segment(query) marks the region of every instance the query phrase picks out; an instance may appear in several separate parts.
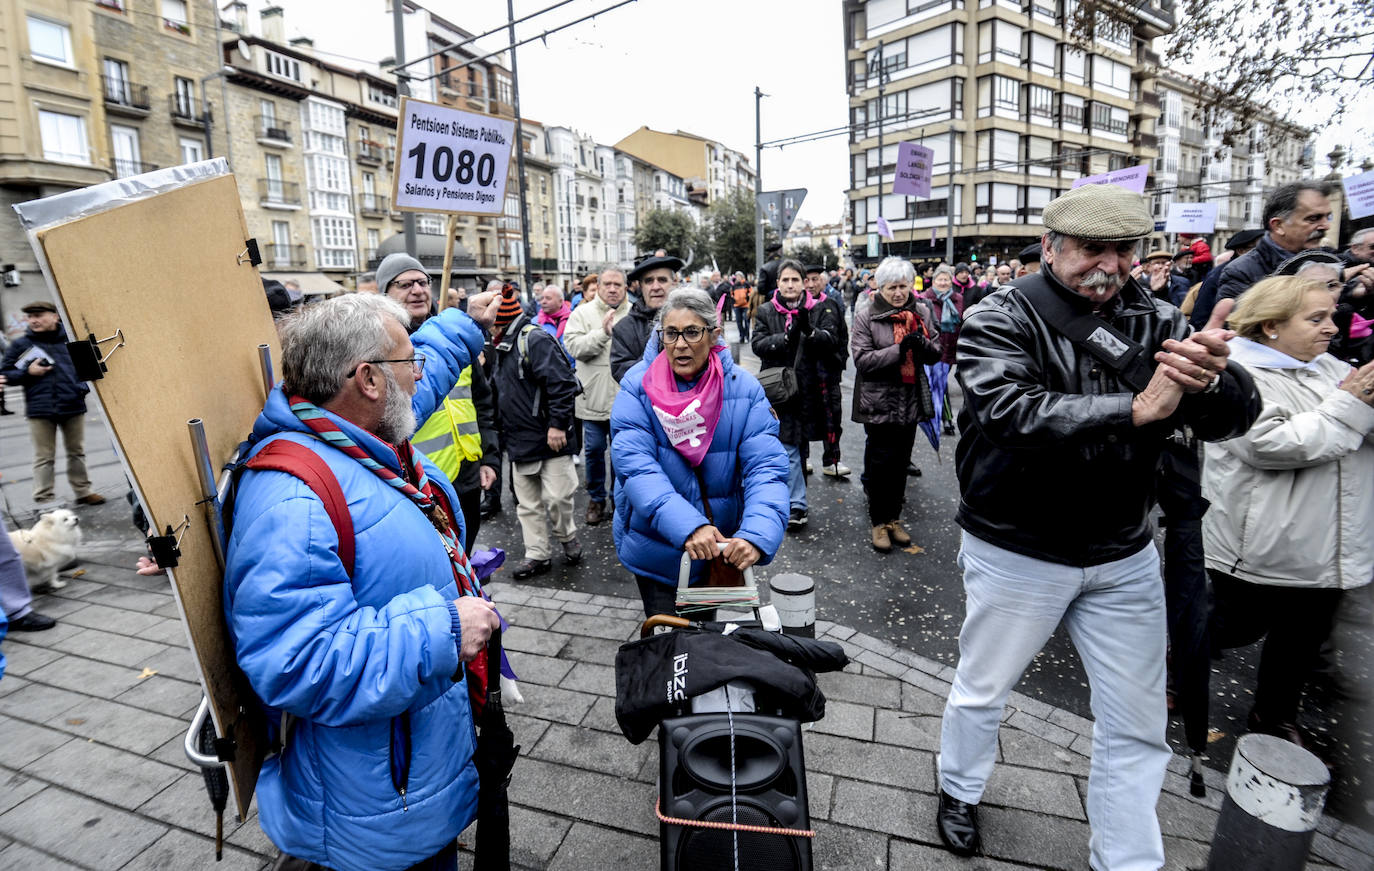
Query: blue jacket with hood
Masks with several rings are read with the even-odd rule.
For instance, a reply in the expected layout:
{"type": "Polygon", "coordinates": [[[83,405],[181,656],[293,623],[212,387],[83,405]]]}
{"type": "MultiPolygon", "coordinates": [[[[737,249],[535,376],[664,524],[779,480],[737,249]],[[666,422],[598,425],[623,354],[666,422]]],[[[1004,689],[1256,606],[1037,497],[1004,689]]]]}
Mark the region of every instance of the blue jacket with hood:
{"type": "MultiPolygon", "coordinates": [[[[282,437],[307,446],[327,461],[347,499],[355,533],[355,568],[350,579],[337,554],[338,535],[320,499],[298,478],[276,470],[244,471],[238,488],[226,566],[225,610],[238,662],[273,722],[282,710],[298,717],[282,752],[265,761],[257,787],[261,826],[284,852],[341,871],[404,869],[436,853],[462,831],[475,817],[478,781],[472,759],[476,737],[457,650],[461,632],[452,602],[458,595],[449,558],[432,524],[412,501],[355,460],[312,436],[291,410],[280,386],[273,390],[252,431],[257,444],[282,437]]],[[[426,419],[482,348],[482,334],[467,315],[451,309],[428,321],[410,337],[427,362],[412,403],[418,420],[426,419]]],[[[375,459],[400,474],[401,467],[393,447],[345,419],[326,412],[330,420],[375,459]]],[[[457,496],[439,468],[424,458],[424,471],[454,507],[460,542],[463,536],[457,496]]]]}
{"type": "MultiPolygon", "coordinates": [[[[611,420],[613,464],[617,481],[613,533],[619,559],[633,573],[676,587],[684,544],[693,531],[708,523],[695,471],[669,441],[641,384],[649,364],[660,351],[656,333],[651,333],[642,359],[624,375],[613,406],[611,420]]],[[[778,436],[778,421],[756,377],[735,364],[728,352],[721,354],[724,396],[719,421],[701,469],[716,526],[725,537],[739,537],[755,545],[762,552],[761,565],[772,561],[782,541],[789,510],[787,481],[788,460],[778,436]]],[[[704,562],[692,566],[693,581],[700,578],[704,562]]]]}

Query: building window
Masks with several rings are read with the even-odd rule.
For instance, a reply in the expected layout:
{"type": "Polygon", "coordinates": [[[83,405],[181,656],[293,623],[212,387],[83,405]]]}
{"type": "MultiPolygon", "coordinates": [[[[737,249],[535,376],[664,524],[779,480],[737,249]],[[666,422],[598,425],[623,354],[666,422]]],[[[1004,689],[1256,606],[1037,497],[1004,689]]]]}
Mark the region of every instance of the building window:
{"type": "Polygon", "coordinates": [[[1053,39],[1042,34],[1028,32],[1025,37],[1025,67],[1032,72],[1054,77],[1056,73],[1056,58],[1058,46],[1053,39]]]}
{"type": "Polygon", "coordinates": [[[1003,76],[986,76],[978,80],[979,93],[978,108],[978,117],[998,116],[1019,119],[1019,102],[1020,84],[1017,80],[1003,76]]]}
{"type": "Polygon", "coordinates": [[[1022,186],[1019,192],[1019,206],[1018,210],[1020,220],[1038,223],[1045,207],[1054,196],[1054,190],[1046,187],[1022,186]]]}
{"type": "Polygon", "coordinates": [[[398,104],[397,95],[392,91],[387,90],[374,83],[369,82],[369,99],[373,102],[392,108],[396,108],[398,104]]]}
{"type": "Polygon", "coordinates": [[[1131,69],[1129,65],[1117,62],[1100,55],[1093,55],[1092,60],[1092,78],[1091,87],[1121,96],[1129,96],[1131,79],[1131,69]]]}
{"type": "Polygon", "coordinates": [[[264,51],[266,69],[269,74],[299,82],[303,81],[301,76],[300,65],[298,61],[275,52],[264,51]]]}
{"type": "Polygon", "coordinates": [[[30,53],[35,59],[67,66],[73,66],[70,29],[68,25],[29,15],[27,19],[28,40],[30,53]]]}
{"type": "Polygon", "coordinates": [[[355,264],[356,246],[353,220],[348,218],[328,217],[314,217],[312,222],[317,264],[318,268],[353,268],[355,264]]]}
{"type": "Polygon", "coordinates": [[[190,34],[189,20],[186,0],[161,0],[161,11],[164,28],[186,35],[190,34]]]}
{"type": "Polygon", "coordinates": [[[204,151],[202,142],[198,139],[183,137],[179,137],[179,144],[182,164],[198,162],[204,159],[204,151]]]}
{"type": "Polygon", "coordinates": [[[117,178],[124,178],[137,175],[142,171],[141,155],[137,129],[119,125],[111,125],[110,129],[114,171],[117,178]]]}
{"type": "Polygon", "coordinates": [[[1085,84],[1086,58],[1084,53],[1076,49],[1071,44],[1060,44],[1060,77],[1067,82],[1077,84],[1085,84]]]}
{"type": "Polygon", "coordinates": [[[108,101],[120,105],[132,105],[132,86],[127,62],[107,57],[103,59],[104,83],[104,98],[108,101]]]}
{"type": "Polygon", "coordinates": [[[1098,42],[1123,53],[1129,53],[1131,48],[1132,30],[1131,25],[1124,21],[1115,19],[1101,12],[1097,12],[1096,16],[1094,37],[1098,42]]]}
{"type": "Polygon", "coordinates": [[[1081,132],[1085,127],[1085,101],[1080,97],[1069,94],[1059,94],[1059,125],[1063,130],[1081,132]]]}
{"type": "Polygon", "coordinates": [[[96,0],[96,5],[101,8],[112,11],[121,13],[125,12],[125,0],[96,0]]]}
{"type": "Polygon", "coordinates": [[[1054,122],[1054,113],[1055,93],[1052,89],[1036,85],[1026,85],[1026,116],[1029,121],[1042,123],[1053,126],[1054,122]]]}
{"type": "Polygon", "coordinates": [[[81,164],[89,164],[89,153],[84,117],[63,113],[39,110],[39,125],[45,159],[58,162],[81,164]]]}
{"type": "Polygon", "coordinates": [[[1055,172],[1054,166],[1053,141],[1046,138],[1031,136],[1022,137],[1022,152],[1021,156],[1025,166],[1025,171],[1028,175],[1041,176],[1052,176],[1055,172]]]}
{"type": "Polygon", "coordinates": [[[179,77],[174,77],[174,92],[175,114],[182,118],[196,118],[196,110],[195,83],[190,79],[179,77]]]}
{"type": "Polygon", "coordinates": [[[1020,28],[1008,22],[995,19],[979,23],[979,63],[998,62],[1020,65],[1021,57],[1022,34],[1020,28]]]}
{"type": "Polygon", "coordinates": [[[995,130],[978,132],[978,170],[999,170],[1018,173],[1019,136],[1013,132],[995,130]]]}
{"type": "Polygon", "coordinates": [[[1013,184],[993,183],[975,185],[977,221],[982,222],[1002,222],[1013,223],[1017,221],[1020,200],[1018,186],[1013,184]]]}

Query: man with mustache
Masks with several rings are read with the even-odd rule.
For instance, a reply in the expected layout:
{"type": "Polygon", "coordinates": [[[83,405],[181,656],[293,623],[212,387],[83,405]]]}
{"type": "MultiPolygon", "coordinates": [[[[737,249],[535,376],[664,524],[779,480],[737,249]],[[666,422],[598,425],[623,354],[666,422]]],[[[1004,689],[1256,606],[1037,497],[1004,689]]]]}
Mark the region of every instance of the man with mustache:
{"type": "Polygon", "coordinates": [[[1329,198],[1332,189],[1325,182],[1314,180],[1303,180],[1286,184],[1276,189],[1267,200],[1263,213],[1264,235],[1249,253],[1235,259],[1225,267],[1219,280],[1217,300],[1237,298],[1257,282],[1272,274],[1282,262],[1302,251],[1321,247],[1321,241],[1331,226],[1332,216],[1329,198]]]}
{"type": "Polygon", "coordinates": [[[1223,302],[1207,329],[1192,334],[1182,314],[1128,277],[1139,240],[1152,233],[1153,219],[1143,196],[1105,183],[1072,189],[1045,207],[1041,271],[998,289],[966,313],[957,347],[957,374],[964,396],[955,461],[962,496],[956,519],[964,531],[959,561],[964,573],[966,616],[960,636],[960,659],[942,721],[937,829],[950,851],[968,856],[981,850],[976,808],[996,759],[998,728],[1008,693],[1060,622],[1064,622],[1088,672],[1096,718],[1087,804],[1091,866],[1102,871],[1159,869],[1165,858],[1155,807],[1171,752],[1165,737],[1165,598],[1149,515],[1161,449],[1169,432],[1186,424],[1200,440],[1225,439],[1244,433],[1261,410],[1255,386],[1240,367],[1227,365],[1229,331],[1220,328],[1232,304],[1223,302]]]}

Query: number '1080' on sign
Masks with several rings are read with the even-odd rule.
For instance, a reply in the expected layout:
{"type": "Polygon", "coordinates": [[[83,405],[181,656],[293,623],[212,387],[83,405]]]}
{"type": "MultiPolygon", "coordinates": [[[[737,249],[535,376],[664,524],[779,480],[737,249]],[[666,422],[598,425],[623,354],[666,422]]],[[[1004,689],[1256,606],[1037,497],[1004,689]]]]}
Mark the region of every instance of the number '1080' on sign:
{"type": "MultiPolygon", "coordinates": [[[[454,151],[446,145],[435,148],[429,168],[435,181],[446,182],[451,178],[460,185],[467,185],[476,181],[478,185],[485,187],[494,184],[496,172],[496,159],[491,153],[484,153],[479,156],[470,150],[464,149],[457,152],[456,159],[454,151]]],[[[426,156],[428,149],[428,143],[421,141],[408,151],[407,156],[414,158],[414,179],[419,182],[425,179],[426,156]]]]}

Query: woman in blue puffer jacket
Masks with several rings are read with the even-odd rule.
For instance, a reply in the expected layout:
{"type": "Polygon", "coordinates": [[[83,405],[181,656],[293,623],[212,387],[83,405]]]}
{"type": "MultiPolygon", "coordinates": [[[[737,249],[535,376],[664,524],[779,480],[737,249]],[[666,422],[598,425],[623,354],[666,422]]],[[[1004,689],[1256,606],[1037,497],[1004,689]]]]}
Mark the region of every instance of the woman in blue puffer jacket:
{"type": "Polygon", "coordinates": [[[778,438],[778,422],[756,377],[735,365],[721,339],[719,315],[708,294],[694,289],[682,289],[669,294],[641,361],[624,376],[611,413],[612,455],[618,485],[613,532],[619,559],[637,578],[646,616],[674,613],[680,561],[684,550],[693,558],[693,584],[703,578],[706,560],[720,558],[739,569],[772,561],[781,542],[788,515],[787,457],[778,438]],[[702,502],[703,483],[710,509],[702,502]]]}

